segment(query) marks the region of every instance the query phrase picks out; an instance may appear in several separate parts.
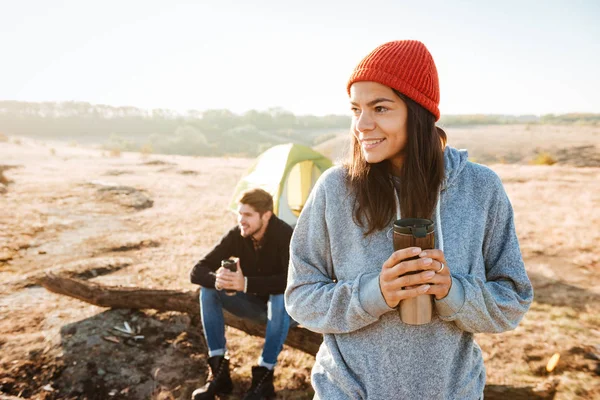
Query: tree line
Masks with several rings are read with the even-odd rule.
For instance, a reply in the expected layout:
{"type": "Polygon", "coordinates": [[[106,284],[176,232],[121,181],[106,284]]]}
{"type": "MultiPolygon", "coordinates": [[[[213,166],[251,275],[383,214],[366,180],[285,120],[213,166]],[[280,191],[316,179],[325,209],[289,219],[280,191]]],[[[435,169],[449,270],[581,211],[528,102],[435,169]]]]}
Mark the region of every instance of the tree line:
{"type": "MultiPolygon", "coordinates": [[[[166,109],[146,110],[134,107],[121,107],[83,102],[36,102],[0,101],[0,133],[6,135],[24,135],[44,139],[62,139],[84,144],[99,144],[107,148],[117,148],[123,151],[139,151],[142,147],[155,153],[193,155],[229,155],[254,156],[276,144],[292,142],[313,146],[348,130],[351,120],[349,115],[296,115],[281,108],[273,108],[263,111],[251,110],[239,115],[225,109],[200,111],[195,110],[179,113],[166,109]]],[[[528,123],[577,124],[600,124],[600,114],[565,114],[566,115],[526,116],[478,115],[451,115],[442,117],[440,124],[446,126],[528,123]]]]}

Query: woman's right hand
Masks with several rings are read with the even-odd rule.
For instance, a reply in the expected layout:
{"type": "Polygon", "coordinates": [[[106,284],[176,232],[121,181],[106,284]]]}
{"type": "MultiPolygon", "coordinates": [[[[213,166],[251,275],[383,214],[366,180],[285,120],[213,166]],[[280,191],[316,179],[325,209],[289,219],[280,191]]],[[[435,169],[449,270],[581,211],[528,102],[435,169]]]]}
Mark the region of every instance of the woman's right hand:
{"type": "Polygon", "coordinates": [[[419,248],[411,247],[396,251],[384,262],[379,278],[381,291],[386,302],[389,307],[394,308],[398,305],[401,300],[418,296],[426,293],[430,288],[428,282],[436,275],[432,269],[432,261],[429,257],[406,261],[407,259],[418,256],[423,251],[419,248]],[[405,275],[407,272],[425,270],[415,274],[405,275]]]}

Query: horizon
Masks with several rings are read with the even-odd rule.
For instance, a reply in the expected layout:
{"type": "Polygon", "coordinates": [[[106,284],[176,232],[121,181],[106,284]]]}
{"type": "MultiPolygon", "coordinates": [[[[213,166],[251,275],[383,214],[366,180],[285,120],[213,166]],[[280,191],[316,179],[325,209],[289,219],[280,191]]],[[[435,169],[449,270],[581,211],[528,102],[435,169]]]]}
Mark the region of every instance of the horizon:
{"type": "Polygon", "coordinates": [[[0,17],[0,35],[6,59],[20,61],[3,65],[5,73],[0,76],[1,96],[9,101],[36,102],[80,102],[117,107],[131,106],[142,110],[165,109],[184,114],[189,110],[227,109],[238,115],[251,110],[264,111],[278,107],[297,115],[350,115],[345,83],[353,67],[376,46],[390,40],[415,38],[424,42],[434,57],[440,78],[442,115],[486,115],[535,116],[600,112],[600,81],[592,78],[600,67],[600,28],[596,22],[600,14],[600,4],[592,1],[550,1],[542,7],[511,1],[500,4],[469,4],[465,0],[451,5],[432,0],[425,5],[401,5],[389,0],[379,2],[366,22],[363,2],[322,3],[311,0],[300,6],[279,3],[272,0],[259,0],[256,6],[230,0],[211,4],[187,4],[183,2],[133,1],[124,4],[111,0],[95,5],[68,0],[58,6],[35,0],[13,4],[0,17]]]}
{"type": "MultiPolygon", "coordinates": [[[[251,111],[255,111],[261,113],[265,113],[274,110],[292,113],[295,117],[313,116],[315,117],[344,116],[352,117],[346,113],[332,114],[299,114],[279,106],[270,107],[266,109],[259,109],[253,108],[238,112],[223,108],[195,109],[189,109],[181,112],[176,110],[162,107],[156,108],[144,108],[133,105],[124,104],[118,105],[98,103],[94,103],[87,101],[74,100],[55,101],[57,100],[37,101],[31,101],[8,99],[0,99],[0,104],[3,102],[11,102],[41,104],[47,103],[52,104],[72,103],[73,104],[87,104],[94,106],[117,108],[133,108],[143,112],[149,113],[159,110],[165,110],[173,113],[177,116],[185,116],[189,113],[199,113],[223,110],[228,111],[237,116],[242,116],[251,111]]],[[[528,114],[511,114],[489,113],[474,113],[446,114],[442,115],[441,120],[445,117],[470,117],[474,116],[495,117],[510,117],[521,118],[530,117],[541,118],[547,116],[556,116],[556,117],[577,115],[586,116],[599,116],[600,113],[592,112],[581,112],[575,111],[566,113],[528,114]]]]}

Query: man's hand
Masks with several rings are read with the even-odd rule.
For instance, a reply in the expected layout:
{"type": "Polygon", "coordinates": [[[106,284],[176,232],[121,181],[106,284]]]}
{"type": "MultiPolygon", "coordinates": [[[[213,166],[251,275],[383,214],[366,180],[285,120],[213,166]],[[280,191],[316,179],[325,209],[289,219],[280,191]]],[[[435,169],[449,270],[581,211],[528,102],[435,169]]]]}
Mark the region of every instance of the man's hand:
{"type": "Polygon", "coordinates": [[[216,275],[216,279],[215,286],[221,289],[226,290],[233,290],[243,292],[245,287],[245,278],[238,259],[237,264],[237,269],[235,273],[225,268],[221,267],[217,270],[216,275]]]}

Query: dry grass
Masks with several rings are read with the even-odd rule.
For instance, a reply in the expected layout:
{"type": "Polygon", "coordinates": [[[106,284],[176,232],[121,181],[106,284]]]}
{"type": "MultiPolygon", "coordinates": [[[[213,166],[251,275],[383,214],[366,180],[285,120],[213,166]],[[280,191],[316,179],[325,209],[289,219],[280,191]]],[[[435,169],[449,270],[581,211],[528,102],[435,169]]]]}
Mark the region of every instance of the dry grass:
{"type": "Polygon", "coordinates": [[[142,159],[147,159],[153,152],[153,148],[151,144],[144,144],[140,149],[140,153],[142,157],[142,159]]]}
{"type": "Polygon", "coordinates": [[[530,163],[530,164],[535,165],[552,165],[556,164],[557,161],[549,154],[545,152],[542,152],[537,155],[530,163]]]}

